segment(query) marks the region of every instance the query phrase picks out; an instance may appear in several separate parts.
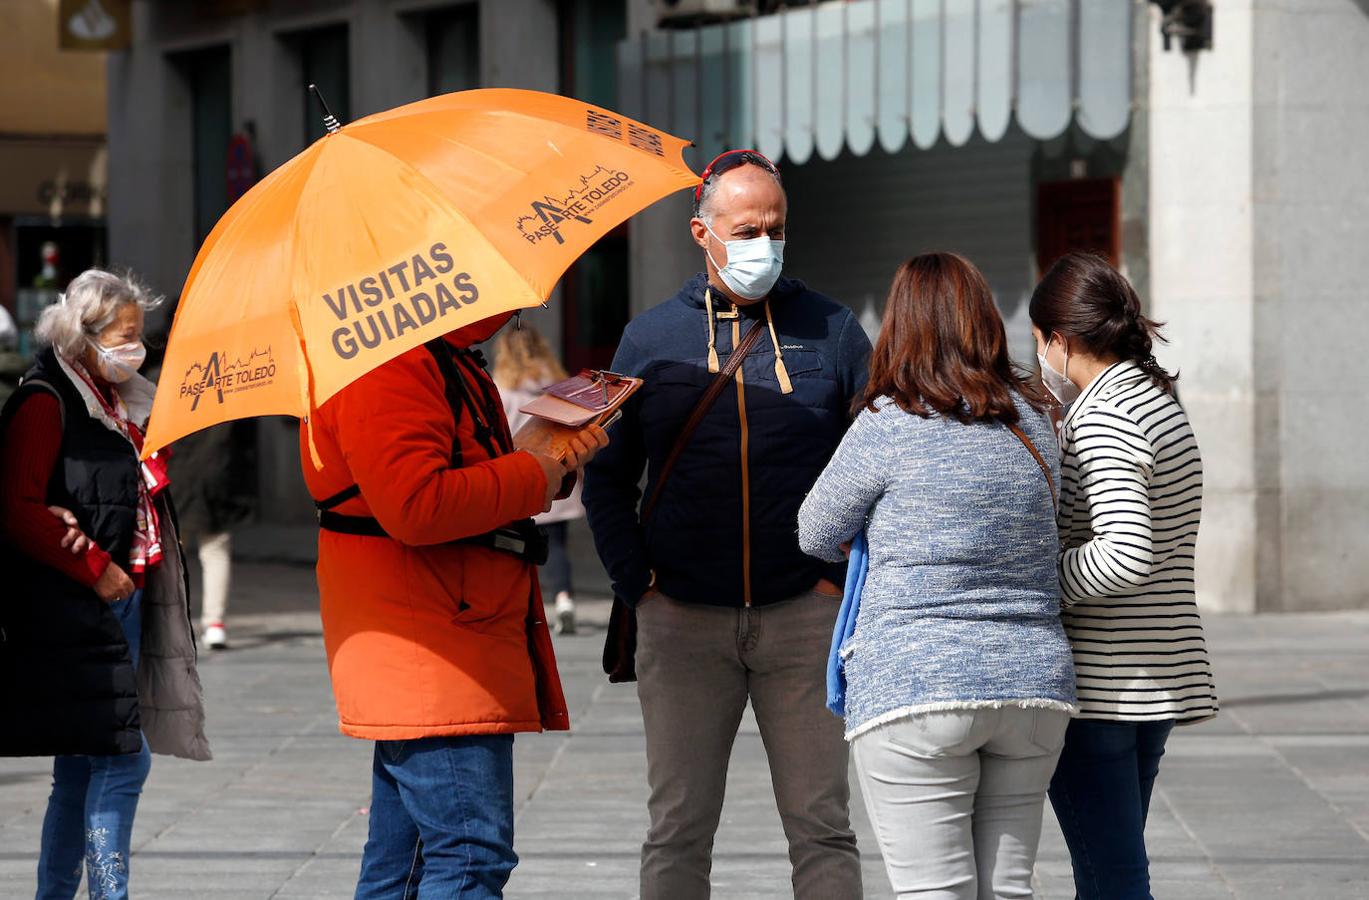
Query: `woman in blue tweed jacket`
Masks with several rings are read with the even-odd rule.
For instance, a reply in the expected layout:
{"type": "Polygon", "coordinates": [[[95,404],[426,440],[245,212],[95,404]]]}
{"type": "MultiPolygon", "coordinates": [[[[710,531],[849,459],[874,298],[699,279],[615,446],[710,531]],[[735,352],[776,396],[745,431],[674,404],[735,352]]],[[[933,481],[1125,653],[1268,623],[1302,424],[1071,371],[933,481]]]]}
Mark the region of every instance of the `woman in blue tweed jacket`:
{"type": "Polygon", "coordinates": [[[1028,897],[1045,795],[1075,702],[1074,672],[1060,617],[1054,495],[1059,453],[1040,393],[1010,363],[1003,324],[982,274],[959,255],[933,252],[905,262],[894,278],[859,415],[799,511],[800,543],[805,552],[833,562],[863,528],[869,541],[869,569],[854,633],[843,649],[847,679],[846,721],[863,793],[896,895],[956,898],[1028,897]]]}

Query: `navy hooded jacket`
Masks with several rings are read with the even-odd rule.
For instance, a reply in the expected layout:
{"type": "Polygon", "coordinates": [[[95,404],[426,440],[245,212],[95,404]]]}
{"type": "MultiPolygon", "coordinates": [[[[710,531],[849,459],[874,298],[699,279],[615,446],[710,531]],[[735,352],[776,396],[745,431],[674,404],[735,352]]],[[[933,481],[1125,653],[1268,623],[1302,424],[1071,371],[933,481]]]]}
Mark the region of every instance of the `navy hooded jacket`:
{"type": "MultiPolygon", "coordinates": [[[[706,276],[700,272],[675,296],[635,318],[625,330],[613,362],[613,371],[646,379],[643,388],[624,406],[622,419],[609,430],[610,444],[586,467],[583,498],[598,552],[612,580],[616,596],[634,605],[652,584],[665,595],[682,602],[723,606],[764,605],[800,595],[825,577],[840,586],[844,569],[805,555],[797,545],[797,514],[801,503],[839,443],[849,423],[852,401],[864,387],[870,343],[850,309],[788,278],[777,281],[768,302],[792,392],[782,393],[770,330],[763,333],[740,369],[740,387],[727,386],[699,425],[668,480],[651,522],[642,529],[638,507],[650,493],[683,425],[714,376],[709,370],[710,321],[705,301],[706,276]],[[645,492],[639,487],[644,467],[647,473],[645,492]]],[[[758,319],[766,328],[766,302],[735,309],[721,292],[713,289],[713,335],[720,364],[758,319]]]]}

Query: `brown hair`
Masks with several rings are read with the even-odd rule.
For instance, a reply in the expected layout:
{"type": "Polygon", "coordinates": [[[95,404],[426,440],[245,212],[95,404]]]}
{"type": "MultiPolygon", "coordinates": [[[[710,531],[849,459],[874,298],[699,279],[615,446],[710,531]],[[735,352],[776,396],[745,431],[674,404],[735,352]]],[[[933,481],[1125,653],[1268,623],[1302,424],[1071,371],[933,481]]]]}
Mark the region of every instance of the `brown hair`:
{"type": "Polygon", "coordinates": [[[512,328],[504,328],[495,343],[495,360],[492,370],[492,377],[501,388],[507,390],[516,390],[532,385],[539,389],[565,378],[566,372],[541,334],[527,324],[520,324],[512,328]]]}
{"type": "Polygon", "coordinates": [[[1040,411],[1046,404],[1038,388],[1010,362],[1004,325],[987,282],[975,266],[959,255],[942,251],[920,255],[903,263],[895,274],[886,303],[883,326],[871,356],[867,386],[855,407],[875,410],[875,400],[888,395],[903,411],[927,418],[934,412],[963,423],[995,421],[1013,425],[1020,419],[1014,393],[1040,411]]]}
{"type": "Polygon", "coordinates": [[[1085,252],[1070,252],[1054,263],[1035,288],[1029,306],[1029,314],[1033,324],[1048,338],[1053,332],[1079,342],[1091,355],[1132,361],[1148,375],[1157,386],[1172,394],[1177,373],[1171,374],[1160,366],[1153,355],[1153,341],[1166,341],[1159,331],[1162,326],[1143,315],[1139,298],[1127,280],[1102,257],[1085,252]]]}

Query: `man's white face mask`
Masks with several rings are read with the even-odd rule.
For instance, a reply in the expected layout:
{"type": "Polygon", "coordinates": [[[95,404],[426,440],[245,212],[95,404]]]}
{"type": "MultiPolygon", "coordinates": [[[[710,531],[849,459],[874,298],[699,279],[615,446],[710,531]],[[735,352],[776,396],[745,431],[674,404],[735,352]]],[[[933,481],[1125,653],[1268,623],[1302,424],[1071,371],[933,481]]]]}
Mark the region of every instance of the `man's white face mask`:
{"type": "Polygon", "coordinates": [[[748,300],[759,300],[768,294],[781,274],[785,241],[762,236],[756,238],[725,241],[705,222],[708,233],[726,246],[728,261],[725,266],[720,266],[706,247],[706,253],[726,286],[738,296],[748,300]]]}

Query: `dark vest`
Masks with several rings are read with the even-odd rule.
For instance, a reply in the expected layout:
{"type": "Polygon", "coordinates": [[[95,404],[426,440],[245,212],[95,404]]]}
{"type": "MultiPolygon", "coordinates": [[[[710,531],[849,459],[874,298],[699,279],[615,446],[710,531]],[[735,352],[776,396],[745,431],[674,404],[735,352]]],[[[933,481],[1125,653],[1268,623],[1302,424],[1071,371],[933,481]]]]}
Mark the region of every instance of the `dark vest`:
{"type": "MultiPolygon", "coordinates": [[[[116,616],[94,591],[31,559],[8,544],[0,551],[10,577],[0,604],[0,753],[5,756],[133,753],[141,749],[137,680],[127,644],[116,616]]],[[[46,502],[72,510],[82,530],[126,569],[137,515],[140,470],[136,454],[128,440],[88,414],[82,398],[58,364],[51,350],[45,350],[0,413],[0,441],[23,440],[23,435],[7,433],[14,413],[27,398],[41,391],[57,397],[62,408],[63,432],[61,452],[48,487],[46,502]]]]}

